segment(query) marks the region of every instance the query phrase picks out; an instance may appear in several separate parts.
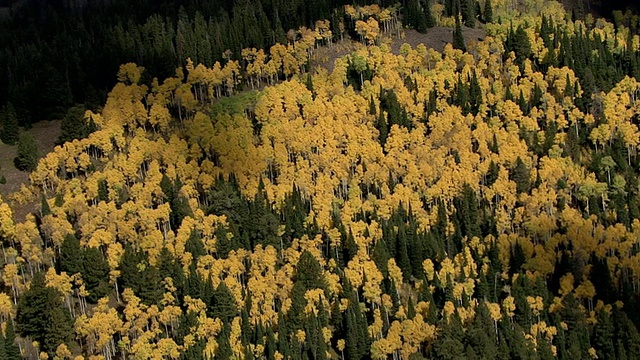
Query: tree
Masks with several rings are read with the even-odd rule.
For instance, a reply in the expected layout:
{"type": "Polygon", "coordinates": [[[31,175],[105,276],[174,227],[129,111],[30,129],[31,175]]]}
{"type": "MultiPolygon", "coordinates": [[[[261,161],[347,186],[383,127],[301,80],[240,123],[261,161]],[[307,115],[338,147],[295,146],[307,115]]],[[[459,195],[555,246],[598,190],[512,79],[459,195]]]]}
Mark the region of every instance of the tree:
{"type": "Polygon", "coordinates": [[[52,354],[59,345],[70,341],[73,333],[72,319],[62,301],[62,296],[59,291],[54,288],[45,286],[44,273],[36,273],[32,279],[30,288],[23,295],[19,302],[16,317],[19,333],[24,337],[28,336],[39,343],[42,351],[52,354]]]}
{"type": "Polygon", "coordinates": [[[84,119],[85,109],[84,105],[76,105],[68,110],[61,123],[61,133],[57,141],[58,144],[62,144],[76,139],[81,139],[87,136],[88,127],[84,119]]]}
{"type": "Polygon", "coordinates": [[[4,341],[4,345],[6,357],[7,360],[18,360],[22,359],[21,355],[20,350],[16,343],[15,332],[15,324],[13,321],[9,321],[6,323],[6,327],[4,341]]]}
{"type": "Polygon", "coordinates": [[[221,319],[224,323],[228,325],[234,317],[238,315],[238,310],[236,301],[231,292],[224,281],[222,281],[214,292],[211,301],[212,306],[210,312],[212,317],[221,319]]]}
{"type": "Polygon", "coordinates": [[[38,146],[34,138],[31,134],[27,133],[23,133],[19,135],[18,144],[17,156],[14,160],[14,164],[19,170],[24,171],[28,171],[30,172],[36,169],[38,160],[38,146]]]}
{"type": "Polygon", "coordinates": [[[2,123],[3,127],[0,133],[0,138],[2,142],[8,145],[15,145],[18,140],[19,131],[17,115],[15,109],[11,103],[7,103],[4,109],[4,115],[2,119],[2,123]]]}
{"type": "Polygon", "coordinates": [[[87,288],[89,292],[88,300],[95,303],[101,298],[107,295],[110,289],[108,284],[110,268],[100,250],[96,248],[91,247],[84,250],[83,257],[83,269],[82,276],[87,288]]]}
{"type": "Polygon", "coordinates": [[[473,28],[475,27],[476,16],[475,9],[475,0],[461,0],[461,9],[462,20],[465,26],[473,28]]]}
{"type": "Polygon", "coordinates": [[[518,194],[521,193],[530,191],[531,182],[530,177],[530,172],[529,170],[520,157],[517,157],[516,164],[513,170],[511,175],[511,179],[516,183],[516,190],[518,194]]]}
{"type": "Polygon", "coordinates": [[[460,21],[458,17],[456,17],[456,22],[455,29],[453,33],[453,40],[452,44],[454,49],[458,49],[464,51],[462,52],[466,52],[466,48],[465,41],[463,35],[460,21]]]}
{"type": "Polygon", "coordinates": [[[493,21],[493,10],[491,0],[486,0],[485,3],[484,8],[483,19],[485,23],[492,23],[493,21]]]}
{"type": "Polygon", "coordinates": [[[59,266],[60,270],[70,275],[78,273],[83,273],[84,266],[82,249],[81,249],[79,241],[74,234],[67,234],[60,248],[59,266]]]}

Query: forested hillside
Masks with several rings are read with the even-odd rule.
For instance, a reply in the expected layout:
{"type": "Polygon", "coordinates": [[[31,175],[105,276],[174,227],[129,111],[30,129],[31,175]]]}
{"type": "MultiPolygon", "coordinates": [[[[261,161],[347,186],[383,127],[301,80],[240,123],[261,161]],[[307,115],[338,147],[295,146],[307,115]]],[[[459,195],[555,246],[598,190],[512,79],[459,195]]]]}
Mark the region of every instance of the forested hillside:
{"type": "MultiPolygon", "coordinates": [[[[352,2],[341,0],[319,0],[310,2],[298,0],[284,0],[138,1],[116,0],[103,1],[61,0],[27,0],[18,2],[10,21],[0,22],[0,105],[10,101],[19,111],[21,124],[27,125],[34,121],[62,118],[66,109],[76,103],[85,103],[94,109],[104,102],[107,92],[115,85],[114,76],[120,64],[134,62],[146,68],[148,77],[142,81],[150,82],[153,77],[164,78],[173,74],[176,67],[184,65],[187,58],[209,66],[226,58],[239,59],[243,48],[267,48],[277,42],[287,44],[287,31],[304,26],[312,28],[317,20],[332,20],[335,35],[343,14],[341,6],[352,2]]],[[[381,1],[382,6],[392,6],[396,1],[381,1]]]]}
{"type": "Polygon", "coordinates": [[[81,106],[72,109],[63,128],[63,143],[36,164],[27,186],[0,202],[3,271],[0,298],[0,358],[83,359],[640,359],[640,227],[638,129],[640,105],[638,17],[622,14],[612,23],[567,10],[555,1],[527,1],[515,8],[511,1],[487,0],[472,8],[449,2],[410,2],[416,16],[406,17],[395,7],[341,5],[342,31],[331,19],[296,25],[284,43],[249,44],[226,58],[199,58],[197,44],[183,61],[175,54],[166,62],[165,76],[132,62],[120,65],[105,103],[81,115],[81,106]],[[434,24],[454,26],[453,37],[442,53],[428,47],[403,45],[398,54],[391,53],[388,39],[402,33],[400,21],[424,32],[434,24]],[[361,42],[353,52],[337,59],[331,71],[309,63],[318,46],[335,46],[348,33],[361,42]],[[463,41],[462,24],[485,27],[484,40],[463,41]],[[40,209],[23,219],[14,218],[14,208],[36,201],[40,209]]]}

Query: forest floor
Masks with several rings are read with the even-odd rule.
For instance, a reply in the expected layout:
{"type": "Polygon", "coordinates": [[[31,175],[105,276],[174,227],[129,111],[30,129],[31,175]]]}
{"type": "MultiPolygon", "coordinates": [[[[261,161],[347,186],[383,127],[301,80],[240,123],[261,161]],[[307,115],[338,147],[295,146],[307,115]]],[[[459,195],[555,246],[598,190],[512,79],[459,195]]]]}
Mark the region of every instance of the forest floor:
{"type": "MultiPolygon", "coordinates": [[[[428,48],[432,48],[438,51],[442,52],[446,44],[452,42],[454,28],[446,27],[435,27],[429,29],[428,33],[422,34],[410,29],[405,29],[401,38],[391,37],[384,37],[381,42],[389,44],[393,53],[397,54],[402,44],[407,43],[414,48],[419,44],[423,44],[428,48]]],[[[326,69],[330,72],[333,71],[334,61],[338,58],[348,54],[360,47],[364,46],[362,43],[348,38],[345,39],[330,46],[324,46],[316,49],[314,55],[314,63],[326,69]]],[[[463,26],[463,35],[467,45],[483,40],[485,36],[485,30],[482,28],[469,28],[463,26]]]]}
{"type": "MultiPolygon", "coordinates": [[[[22,184],[28,184],[29,173],[18,170],[14,165],[13,161],[17,153],[17,145],[11,146],[4,144],[0,142],[0,176],[6,177],[6,184],[0,184],[0,192],[5,202],[8,195],[19,190],[22,184]]],[[[38,145],[38,153],[39,157],[43,157],[54,149],[56,141],[61,133],[61,120],[55,120],[51,121],[42,121],[34,123],[31,129],[27,130],[35,139],[38,145]]],[[[34,207],[38,205],[39,201],[35,203],[23,205],[12,204],[12,208],[14,212],[14,221],[23,221],[27,214],[34,211],[34,207]]]]}

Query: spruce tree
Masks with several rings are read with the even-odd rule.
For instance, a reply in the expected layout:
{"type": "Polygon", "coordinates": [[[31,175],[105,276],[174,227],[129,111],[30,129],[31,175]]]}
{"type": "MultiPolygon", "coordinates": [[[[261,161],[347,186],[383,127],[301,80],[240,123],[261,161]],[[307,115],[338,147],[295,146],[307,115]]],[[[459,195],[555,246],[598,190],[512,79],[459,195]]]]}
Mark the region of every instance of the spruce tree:
{"type": "Polygon", "coordinates": [[[474,28],[476,19],[475,6],[475,0],[461,0],[461,9],[462,20],[465,26],[472,28],[474,28]]]}
{"type": "Polygon", "coordinates": [[[426,27],[429,28],[435,27],[436,24],[435,19],[433,15],[431,4],[431,0],[424,0],[423,3],[423,11],[425,15],[426,21],[426,27]]]}
{"type": "Polygon", "coordinates": [[[72,319],[62,301],[62,297],[60,293],[57,289],[45,286],[44,273],[36,273],[32,279],[30,289],[24,293],[19,302],[16,317],[19,333],[24,337],[28,336],[32,339],[39,342],[41,350],[51,355],[61,343],[67,343],[71,340],[73,333],[72,319]]]}
{"type": "Polygon", "coordinates": [[[28,171],[30,172],[36,169],[38,160],[38,146],[35,139],[30,133],[24,133],[19,135],[18,142],[17,156],[14,160],[14,164],[19,170],[24,171],[28,171]]]}
{"type": "Polygon", "coordinates": [[[89,292],[88,300],[95,303],[101,298],[105,296],[109,293],[110,288],[108,284],[110,268],[106,260],[98,248],[90,247],[85,250],[83,256],[83,269],[82,276],[87,288],[89,292]]]}
{"type": "Polygon", "coordinates": [[[2,130],[0,133],[0,138],[2,142],[8,145],[15,145],[18,140],[19,131],[17,115],[14,107],[11,103],[7,103],[4,109],[2,121],[2,130]]]}
{"type": "Polygon", "coordinates": [[[230,324],[233,318],[238,315],[238,308],[234,297],[224,281],[222,281],[214,292],[212,300],[211,316],[222,320],[226,324],[230,324]]]}
{"type": "Polygon", "coordinates": [[[518,194],[528,192],[530,188],[531,183],[530,178],[530,172],[529,170],[520,157],[518,157],[516,161],[515,167],[514,167],[510,177],[516,184],[516,190],[518,194]]]}
{"type": "Polygon", "coordinates": [[[458,17],[456,17],[456,22],[455,29],[453,35],[453,40],[452,44],[454,49],[458,49],[464,51],[462,52],[466,52],[466,48],[465,41],[463,35],[460,21],[458,17]]]}
{"type": "Polygon", "coordinates": [[[75,139],[81,139],[87,136],[87,125],[84,119],[85,109],[84,105],[78,105],[69,109],[63,118],[61,124],[61,133],[58,139],[57,143],[60,144],[71,141],[75,139]]]}
{"type": "Polygon", "coordinates": [[[60,248],[59,266],[61,271],[65,272],[69,275],[80,273],[83,273],[84,266],[83,257],[83,253],[79,241],[74,234],[67,234],[60,248]]]}
{"type": "Polygon", "coordinates": [[[491,0],[486,0],[485,2],[484,9],[483,18],[486,24],[487,23],[492,23],[493,21],[493,10],[491,0]]]}
{"type": "Polygon", "coordinates": [[[6,324],[4,346],[7,360],[20,360],[22,359],[19,347],[16,343],[15,328],[15,323],[12,321],[7,321],[6,324]]]}

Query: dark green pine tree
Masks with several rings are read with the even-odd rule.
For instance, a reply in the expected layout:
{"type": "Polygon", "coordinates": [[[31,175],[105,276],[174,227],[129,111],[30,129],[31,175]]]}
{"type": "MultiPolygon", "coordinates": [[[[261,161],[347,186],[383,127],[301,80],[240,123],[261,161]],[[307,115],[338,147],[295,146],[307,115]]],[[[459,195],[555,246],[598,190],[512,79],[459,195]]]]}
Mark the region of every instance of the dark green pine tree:
{"type": "Polygon", "coordinates": [[[17,155],[14,159],[14,164],[19,170],[24,171],[28,171],[30,172],[36,169],[38,160],[38,146],[36,141],[34,137],[29,133],[21,133],[18,138],[18,144],[17,155]]]}
{"type": "Polygon", "coordinates": [[[532,55],[531,44],[528,36],[524,28],[520,24],[515,32],[513,42],[513,49],[515,53],[516,57],[516,62],[521,65],[523,64],[524,60],[528,58],[532,55]]]}
{"type": "Polygon", "coordinates": [[[16,343],[15,328],[15,323],[12,321],[7,321],[6,326],[4,341],[4,347],[7,360],[20,360],[22,359],[19,347],[16,343]]]}
{"type": "Polygon", "coordinates": [[[462,82],[461,76],[459,76],[458,81],[456,85],[456,97],[454,101],[454,104],[460,107],[463,115],[468,114],[470,110],[469,97],[469,89],[466,83],[466,81],[462,82]]]}
{"type": "Polygon", "coordinates": [[[18,140],[19,132],[18,121],[16,112],[14,107],[11,103],[7,103],[5,107],[3,112],[2,125],[2,130],[0,133],[0,139],[4,143],[10,145],[15,145],[18,140]]]}
{"type": "Polygon", "coordinates": [[[158,271],[160,279],[164,279],[168,277],[172,279],[173,285],[176,289],[175,295],[180,300],[182,299],[184,294],[185,278],[184,272],[179,262],[176,260],[174,255],[165,247],[163,247],[160,253],[158,261],[158,271]]]}
{"type": "Polygon", "coordinates": [[[407,226],[403,223],[398,224],[398,229],[396,249],[396,259],[398,266],[402,271],[404,281],[410,281],[412,274],[411,261],[410,261],[407,237],[405,226],[407,226]]]}
{"type": "Polygon", "coordinates": [[[528,115],[529,113],[529,109],[528,104],[525,99],[522,90],[520,90],[518,101],[519,108],[520,108],[524,115],[528,115]]]}
{"type": "Polygon", "coordinates": [[[382,148],[384,151],[384,146],[387,142],[387,138],[389,135],[389,125],[387,125],[387,120],[381,108],[380,113],[378,113],[378,120],[376,123],[376,127],[378,130],[378,141],[379,141],[382,148]]]}
{"type": "Polygon", "coordinates": [[[118,280],[119,282],[119,288],[123,290],[127,288],[133,289],[134,293],[138,293],[141,286],[141,280],[139,264],[143,262],[144,258],[142,254],[134,249],[130,244],[127,244],[124,249],[124,253],[120,261],[119,268],[121,275],[118,280]]]}
{"type": "Polygon", "coordinates": [[[529,190],[531,185],[530,174],[529,170],[520,157],[518,157],[515,166],[511,172],[510,177],[516,184],[516,190],[518,194],[523,193],[527,193],[529,190]]]}
{"type": "Polygon", "coordinates": [[[433,16],[431,4],[431,0],[424,0],[423,3],[423,11],[425,15],[426,19],[426,27],[428,28],[432,28],[436,25],[434,16],[433,16]]]}
{"type": "Polygon", "coordinates": [[[43,193],[41,197],[41,205],[40,216],[43,217],[51,214],[51,209],[45,196],[44,193],[43,193]]]}
{"type": "Polygon", "coordinates": [[[140,273],[140,284],[138,292],[136,294],[140,297],[141,301],[147,305],[159,304],[164,292],[163,279],[161,278],[157,267],[149,264],[147,255],[145,254],[143,262],[144,268],[140,273]]]}
{"type": "Polygon", "coordinates": [[[230,324],[233,318],[238,315],[238,308],[234,297],[224,281],[221,281],[214,293],[211,302],[211,316],[222,320],[226,324],[230,324]]]}
{"type": "Polygon", "coordinates": [[[465,26],[472,28],[476,27],[475,26],[476,18],[475,8],[476,8],[475,4],[475,0],[460,0],[462,20],[465,26]]]}
{"type": "MultiPolygon", "coordinates": [[[[1,332],[0,334],[0,360],[7,360],[8,357],[6,351],[5,338],[3,334],[1,332]]],[[[7,326],[11,326],[8,322],[7,325],[7,326]]]]}
{"type": "Polygon", "coordinates": [[[72,340],[73,330],[72,319],[62,301],[62,297],[58,290],[54,288],[45,286],[44,273],[36,273],[32,279],[30,288],[23,295],[19,302],[16,316],[18,332],[24,337],[29,336],[31,339],[39,342],[41,350],[51,355],[55,352],[56,348],[62,343],[68,343],[72,340]]]}
{"type": "Polygon", "coordinates": [[[479,108],[482,102],[482,91],[480,87],[476,72],[474,71],[470,79],[469,86],[469,93],[470,111],[474,116],[478,114],[479,108]]]}
{"type": "Polygon", "coordinates": [[[483,15],[483,19],[485,23],[492,23],[493,21],[493,10],[491,0],[486,0],[485,2],[483,15]]]}
{"type": "Polygon", "coordinates": [[[493,185],[497,179],[499,174],[499,166],[492,160],[491,160],[488,171],[486,177],[485,185],[489,187],[493,185]]]}
{"type": "Polygon", "coordinates": [[[227,323],[224,323],[222,331],[217,338],[218,344],[218,348],[216,351],[216,358],[223,359],[223,360],[232,358],[233,354],[229,338],[231,330],[231,325],[227,323]]]}
{"type": "Polygon", "coordinates": [[[62,144],[73,140],[85,138],[88,134],[87,125],[84,119],[85,109],[84,105],[78,105],[69,109],[63,118],[61,124],[61,133],[57,141],[58,144],[62,144]]]}
{"type": "Polygon", "coordinates": [[[83,253],[79,241],[74,234],[67,234],[60,248],[59,266],[61,271],[65,271],[69,276],[78,273],[83,273],[84,266],[83,257],[83,253]]]}
{"type": "Polygon", "coordinates": [[[458,17],[456,17],[456,22],[455,29],[453,33],[453,39],[452,44],[454,49],[458,49],[464,51],[462,52],[466,52],[466,47],[460,21],[458,17]]]}
{"type": "Polygon", "coordinates": [[[106,179],[100,179],[98,182],[98,200],[108,202],[109,200],[108,184],[106,179]]]}
{"type": "Polygon", "coordinates": [[[373,95],[371,95],[369,103],[369,114],[372,115],[376,115],[377,111],[376,105],[374,100],[373,95]]]}
{"type": "Polygon", "coordinates": [[[192,253],[192,257],[195,261],[201,256],[206,255],[206,250],[202,241],[202,236],[200,232],[193,228],[185,245],[185,251],[192,253]]]}
{"type": "Polygon", "coordinates": [[[89,292],[88,301],[95,303],[101,298],[109,294],[110,288],[108,284],[110,268],[106,260],[98,248],[90,247],[83,251],[83,268],[82,277],[89,292]]]}

